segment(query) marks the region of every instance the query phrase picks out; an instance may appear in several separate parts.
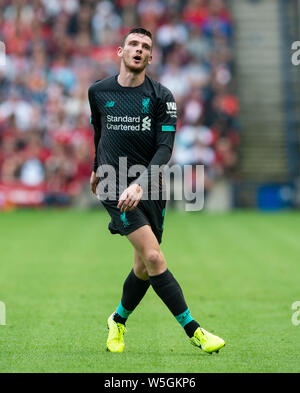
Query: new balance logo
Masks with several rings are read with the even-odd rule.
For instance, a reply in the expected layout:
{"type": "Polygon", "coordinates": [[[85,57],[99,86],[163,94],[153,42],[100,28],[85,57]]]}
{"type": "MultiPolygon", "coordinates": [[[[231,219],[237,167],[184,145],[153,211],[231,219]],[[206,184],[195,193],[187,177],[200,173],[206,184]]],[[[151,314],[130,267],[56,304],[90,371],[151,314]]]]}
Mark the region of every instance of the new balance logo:
{"type": "Polygon", "coordinates": [[[151,118],[149,118],[148,116],[144,118],[142,122],[142,131],[150,131],[151,127],[151,118]]]}
{"type": "Polygon", "coordinates": [[[105,107],[113,107],[115,105],[115,101],[107,101],[105,105],[105,107]]]}
{"type": "Polygon", "coordinates": [[[167,109],[170,111],[176,111],[177,109],[176,102],[167,102],[167,109]]]}

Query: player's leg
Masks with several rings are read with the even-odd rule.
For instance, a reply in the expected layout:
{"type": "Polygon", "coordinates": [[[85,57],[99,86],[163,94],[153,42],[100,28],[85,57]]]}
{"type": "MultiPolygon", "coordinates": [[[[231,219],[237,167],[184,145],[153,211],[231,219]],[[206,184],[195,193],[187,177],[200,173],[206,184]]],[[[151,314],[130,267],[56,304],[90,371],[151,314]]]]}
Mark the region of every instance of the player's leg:
{"type": "Polygon", "coordinates": [[[154,290],[166,305],[180,324],[185,330],[189,337],[192,337],[199,324],[192,318],[184,298],[182,290],[179,284],[167,267],[166,261],[157,240],[150,227],[151,226],[144,226],[127,236],[137,252],[145,262],[146,269],[148,273],[150,283],[154,290]]]}
{"type": "Polygon", "coordinates": [[[127,236],[137,252],[141,257],[144,262],[149,278],[150,283],[154,290],[169,309],[178,322],[184,329],[193,344],[201,348],[205,351],[211,353],[220,349],[225,343],[223,340],[200,328],[199,323],[193,319],[187,306],[181,287],[167,267],[166,262],[157,240],[150,226],[143,226],[127,236]]]}
{"type": "Polygon", "coordinates": [[[150,285],[149,279],[145,265],[143,260],[141,256],[134,249],[134,264],[133,268],[126,279],[123,286],[123,291],[121,300],[116,312],[113,317],[114,322],[125,324],[129,316],[134,310],[138,305],[146,293],[150,285]]]}
{"type": "Polygon", "coordinates": [[[108,324],[109,332],[107,342],[107,349],[111,352],[123,352],[125,345],[124,338],[125,328],[125,324],[129,316],[134,310],[140,302],[146,293],[150,285],[149,279],[144,262],[140,255],[134,250],[134,264],[133,268],[126,279],[123,286],[123,291],[121,300],[116,312],[111,315],[108,319],[108,324]]]}
{"type": "Polygon", "coordinates": [[[134,274],[140,279],[145,281],[150,279],[149,278],[145,264],[144,260],[141,257],[134,248],[134,267],[133,265],[134,274]]]}

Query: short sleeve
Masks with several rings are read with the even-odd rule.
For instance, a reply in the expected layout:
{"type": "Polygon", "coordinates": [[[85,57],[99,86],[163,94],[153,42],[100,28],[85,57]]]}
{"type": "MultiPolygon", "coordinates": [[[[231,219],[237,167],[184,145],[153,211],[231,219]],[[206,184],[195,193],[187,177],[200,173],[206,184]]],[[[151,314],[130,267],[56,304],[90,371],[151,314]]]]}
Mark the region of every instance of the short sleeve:
{"type": "Polygon", "coordinates": [[[157,112],[157,122],[158,132],[176,132],[177,116],[177,108],[175,100],[172,94],[169,90],[165,89],[164,93],[159,100],[157,112]]]}

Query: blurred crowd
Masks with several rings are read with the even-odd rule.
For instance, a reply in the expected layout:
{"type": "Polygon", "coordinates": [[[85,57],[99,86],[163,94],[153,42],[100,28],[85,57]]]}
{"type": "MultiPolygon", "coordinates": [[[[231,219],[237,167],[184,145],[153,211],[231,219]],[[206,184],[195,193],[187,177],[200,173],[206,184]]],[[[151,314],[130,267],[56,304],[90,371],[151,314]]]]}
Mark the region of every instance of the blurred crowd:
{"type": "Polygon", "coordinates": [[[62,0],[0,0],[0,40],[6,44],[6,64],[0,68],[0,184],[22,184],[30,187],[43,186],[51,202],[65,201],[79,194],[87,183],[91,172],[94,152],[92,128],[89,123],[90,111],[87,98],[88,86],[96,80],[118,73],[119,67],[116,51],[124,34],[133,26],[142,26],[151,31],[154,37],[153,61],[147,72],[150,76],[160,81],[172,91],[177,102],[178,112],[178,131],[172,161],[181,165],[202,163],[206,166],[206,188],[210,188],[218,178],[233,176],[236,163],[239,140],[237,121],[239,104],[234,92],[234,75],[231,44],[233,37],[233,25],[231,15],[223,0],[62,0]]]}

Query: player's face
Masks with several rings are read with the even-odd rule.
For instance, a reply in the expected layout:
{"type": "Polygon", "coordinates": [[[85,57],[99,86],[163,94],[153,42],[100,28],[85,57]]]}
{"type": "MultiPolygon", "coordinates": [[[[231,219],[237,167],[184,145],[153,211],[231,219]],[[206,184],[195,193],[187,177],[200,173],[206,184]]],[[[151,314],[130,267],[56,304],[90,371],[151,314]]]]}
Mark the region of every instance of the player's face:
{"type": "Polygon", "coordinates": [[[151,53],[152,47],[152,40],[147,36],[140,34],[133,33],[129,35],[126,40],[123,47],[118,48],[118,56],[121,57],[127,69],[128,69],[132,72],[137,73],[144,71],[146,66],[151,63],[152,57],[151,53]]]}

